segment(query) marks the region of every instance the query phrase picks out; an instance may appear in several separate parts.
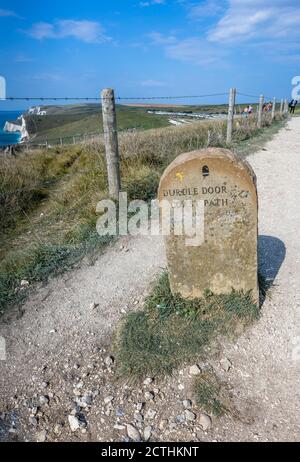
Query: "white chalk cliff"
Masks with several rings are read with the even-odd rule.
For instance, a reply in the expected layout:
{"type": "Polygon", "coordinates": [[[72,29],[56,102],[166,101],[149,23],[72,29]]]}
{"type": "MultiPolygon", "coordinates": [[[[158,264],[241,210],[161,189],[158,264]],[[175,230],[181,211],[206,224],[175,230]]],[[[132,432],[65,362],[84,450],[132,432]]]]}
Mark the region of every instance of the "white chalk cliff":
{"type": "Polygon", "coordinates": [[[20,132],[21,135],[20,142],[25,141],[29,139],[29,134],[27,130],[25,117],[21,116],[18,121],[10,122],[6,122],[4,127],[4,131],[9,132],[20,132]]]}

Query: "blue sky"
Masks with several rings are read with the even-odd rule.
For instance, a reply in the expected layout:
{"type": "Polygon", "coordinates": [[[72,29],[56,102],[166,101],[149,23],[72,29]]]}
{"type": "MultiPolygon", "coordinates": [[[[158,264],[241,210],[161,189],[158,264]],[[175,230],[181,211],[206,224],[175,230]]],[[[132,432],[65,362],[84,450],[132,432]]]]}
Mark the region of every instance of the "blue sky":
{"type": "MultiPolygon", "coordinates": [[[[25,2],[0,0],[0,74],[7,79],[7,94],[13,96],[97,96],[103,87],[114,87],[119,96],[140,96],[221,93],[234,85],[245,93],[275,95],[279,98],[291,96],[291,78],[300,74],[300,0],[230,0],[224,1],[206,0],[202,1],[192,0],[52,0],[48,2],[29,0],[25,2]]],[[[24,107],[26,103],[11,103],[0,101],[0,109],[24,107]]],[[[208,102],[218,102],[211,97],[208,102]]]]}

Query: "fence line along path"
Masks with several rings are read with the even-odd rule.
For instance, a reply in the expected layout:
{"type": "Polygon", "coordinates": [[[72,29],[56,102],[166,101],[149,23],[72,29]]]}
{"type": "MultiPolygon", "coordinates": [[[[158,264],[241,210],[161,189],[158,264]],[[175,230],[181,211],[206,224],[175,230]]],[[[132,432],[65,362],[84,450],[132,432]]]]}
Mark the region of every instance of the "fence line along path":
{"type": "MultiPolygon", "coordinates": [[[[105,145],[109,191],[111,197],[118,199],[121,184],[119,159],[118,138],[117,118],[116,109],[116,101],[151,101],[184,99],[189,100],[212,97],[228,96],[227,115],[227,121],[226,142],[230,147],[234,130],[234,120],[236,117],[249,115],[241,108],[242,104],[237,104],[237,98],[251,98],[255,100],[256,112],[254,116],[256,119],[257,128],[261,128],[265,110],[271,112],[271,120],[274,121],[276,116],[276,110],[279,110],[279,114],[284,115],[288,114],[288,100],[281,99],[279,108],[275,97],[266,97],[271,103],[265,104],[263,95],[258,96],[240,92],[235,88],[231,88],[229,92],[202,95],[182,96],[164,96],[142,97],[115,97],[113,89],[103,89],[100,97],[92,98],[94,97],[70,98],[54,97],[50,98],[8,97],[7,100],[16,101],[24,100],[43,101],[100,101],[102,107],[103,129],[98,132],[75,135],[65,137],[59,137],[54,140],[49,140],[41,144],[32,142],[23,144],[26,150],[35,147],[51,147],[54,145],[63,145],[66,139],[74,144],[103,137],[105,145]]],[[[205,107],[204,113],[215,110],[217,105],[205,107]]]]}

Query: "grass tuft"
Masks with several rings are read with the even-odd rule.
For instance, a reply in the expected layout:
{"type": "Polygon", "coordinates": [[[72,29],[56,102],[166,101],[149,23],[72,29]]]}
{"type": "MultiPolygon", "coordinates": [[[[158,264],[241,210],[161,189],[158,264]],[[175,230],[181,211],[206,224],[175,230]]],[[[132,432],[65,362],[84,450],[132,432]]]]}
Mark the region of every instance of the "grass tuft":
{"type": "Polygon", "coordinates": [[[228,412],[228,408],[226,406],[223,401],[222,394],[222,385],[218,378],[214,372],[207,371],[203,371],[200,376],[195,379],[193,387],[193,391],[195,396],[195,400],[198,406],[206,412],[214,415],[218,417],[223,415],[228,412]]]}

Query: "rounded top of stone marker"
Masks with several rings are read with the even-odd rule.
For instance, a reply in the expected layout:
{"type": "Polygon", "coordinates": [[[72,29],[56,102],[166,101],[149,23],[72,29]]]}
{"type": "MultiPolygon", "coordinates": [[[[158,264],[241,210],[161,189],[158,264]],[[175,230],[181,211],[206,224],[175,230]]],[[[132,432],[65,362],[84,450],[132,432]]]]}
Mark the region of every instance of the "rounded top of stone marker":
{"type": "Polygon", "coordinates": [[[225,168],[230,168],[240,175],[245,177],[249,181],[256,187],[256,176],[249,163],[245,160],[240,158],[230,150],[222,148],[212,148],[207,148],[193,151],[181,154],[174,159],[165,170],[160,181],[159,192],[164,182],[174,170],[178,171],[185,165],[187,165],[191,162],[200,161],[204,166],[207,162],[210,167],[209,162],[213,161],[213,164],[220,169],[225,168]]]}

